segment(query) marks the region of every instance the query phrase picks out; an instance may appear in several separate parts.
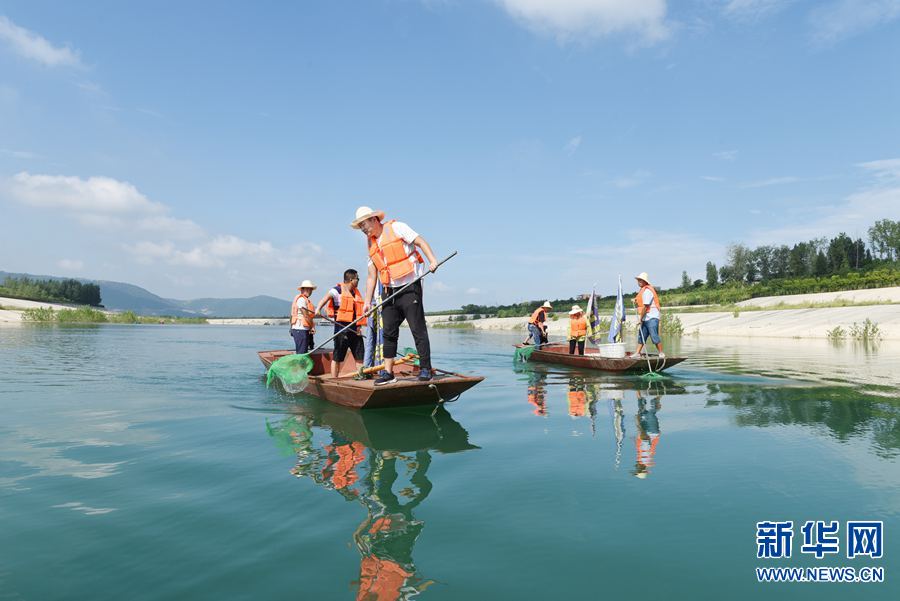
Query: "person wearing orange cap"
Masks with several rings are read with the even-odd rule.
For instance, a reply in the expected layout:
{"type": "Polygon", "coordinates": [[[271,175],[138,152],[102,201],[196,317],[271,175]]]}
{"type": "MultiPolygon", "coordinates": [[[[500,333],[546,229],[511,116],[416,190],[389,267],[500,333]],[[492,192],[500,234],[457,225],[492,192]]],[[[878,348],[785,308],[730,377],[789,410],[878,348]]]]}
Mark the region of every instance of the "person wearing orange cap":
{"type": "Polygon", "coordinates": [[[354,221],[350,224],[352,228],[361,230],[367,239],[369,258],[365,300],[363,308],[364,314],[370,310],[376,284],[380,280],[383,286],[383,294],[385,299],[412,282],[402,293],[381,306],[384,337],[383,354],[385,367],[373,383],[378,386],[394,383],[393,366],[396,355],[400,324],[405,320],[410,328],[419,358],[419,381],[432,380],[430,345],[422,300],[423,294],[421,281],[415,281],[426,272],[420,249],[429,262],[428,271],[436,271],[438,263],[430,246],[422,237],[405,223],[394,220],[383,222],[385,213],[363,206],[357,209],[354,221]]]}
{"type": "Polygon", "coordinates": [[[636,306],[638,321],[638,343],[634,355],[639,357],[648,338],[656,345],[659,353],[659,358],[665,358],[659,332],[659,323],[661,315],[659,297],[655,289],[649,282],[649,276],[645,271],[635,277],[640,289],[633,302],[636,306]]]}
{"type": "Polygon", "coordinates": [[[315,331],[314,317],[315,313],[314,307],[309,297],[317,287],[309,280],[304,280],[296,289],[300,292],[292,300],[290,322],[290,332],[295,342],[295,353],[304,354],[314,347],[313,335],[315,331]]]}

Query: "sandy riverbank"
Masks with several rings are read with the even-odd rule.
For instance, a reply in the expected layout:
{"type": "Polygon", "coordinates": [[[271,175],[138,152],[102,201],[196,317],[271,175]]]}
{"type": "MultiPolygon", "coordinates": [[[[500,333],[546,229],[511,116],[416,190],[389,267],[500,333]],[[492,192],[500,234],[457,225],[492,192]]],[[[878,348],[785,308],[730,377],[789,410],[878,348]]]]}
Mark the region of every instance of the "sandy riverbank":
{"type": "MultiPolygon", "coordinates": [[[[884,339],[900,339],[900,304],[798,309],[756,310],[735,313],[711,310],[704,312],[686,312],[674,311],[682,323],[685,335],[782,338],[827,338],[827,332],[838,326],[848,331],[855,323],[860,324],[867,318],[876,323],[884,339]]],[[[848,302],[875,302],[900,303],[900,287],[817,294],[757,298],[746,302],[745,306],[766,307],[780,304],[793,305],[805,303],[848,302]]],[[[475,329],[494,330],[517,330],[526,331],[527,317],[487,318],[464,322],[475,329]]],[[[558,320],[549,322],[549,333],[560,336],[567,332],[567,315],[560,314],[558,320]]],[[[447,323],[449,316],[429,316],[429,324],[447,323]]],[[[634,314],[629,309],[629,320],[634,323],[634,314]]]]}
{"type": "MultiPolygon", "coordinates": [[[[685,335],[711,336],[785,338],[826,338],[828,331],[839,326],[846,330],[868,318],[877,324],[884,339],[900,339],[900,304],[797,309],[784,309],[741,311],[737,313],[711,310],[703,312],[674,312],[682,322],[685,335]]],[[[741,306],[769,307],[781,304],[792,305],[805,303],[848,302],[871,302],[900,303],[900,287],[817,294],[758,298],[743,302],[741,306]]],[[[63,305],[5,298],[0,298],[0,323],[21,323],[22,309],[38,307],[51,307],[57,310],[71,307],[63,305]]],[[[464,322],[466,327],[482,330],[526,331],[527,317],[488,318],[464,322]]],[[[283,318],[258,318],[254,319],[208,319],[209,323],[215,325],[262,325],[285,326],[288,321],[283,318]]],[[[567,328],[567,316],[561,313],[557,321],[550,321],[549,328],[552,335],[563,336],[567,328]]],[[[431,325],[448,322],[448,316],[430,316],[426,318],[431,325]]],[[[633,321],[633,312],[628,317],[633,321]]]]}

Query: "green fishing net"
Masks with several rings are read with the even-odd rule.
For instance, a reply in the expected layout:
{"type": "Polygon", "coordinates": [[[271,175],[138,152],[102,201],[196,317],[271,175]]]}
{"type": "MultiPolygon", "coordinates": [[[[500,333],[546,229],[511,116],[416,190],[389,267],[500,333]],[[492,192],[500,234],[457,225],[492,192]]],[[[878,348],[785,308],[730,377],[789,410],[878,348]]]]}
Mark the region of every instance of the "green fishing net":
{"type": "Polygon", "coordinates": [[[525,346],[517,347],[514,355],[514,362],[527,362],[530,358],[536,347],[530,345],[525,346]]]}
{"type": "Polygon", "coordinates": [[[277,377],[285,390],[290,393],[296,393],[302,391],[305,387],[308,381],[308,376],[313,367],[314,363],[309,354],[291,354],[280,358],[272,363],[268,369],[266,381],[267,387],[271,385],[272,381],[277,377]]]}
{"type": "Polygon", "coordinates": [[[397,358],[404,357],[408,355],[414,355],[414,360],[408,364],[419,366],[420,364],[419,357],[415,348],[407,347],[403,349],[402,353],[398,353],[397,358]]]}

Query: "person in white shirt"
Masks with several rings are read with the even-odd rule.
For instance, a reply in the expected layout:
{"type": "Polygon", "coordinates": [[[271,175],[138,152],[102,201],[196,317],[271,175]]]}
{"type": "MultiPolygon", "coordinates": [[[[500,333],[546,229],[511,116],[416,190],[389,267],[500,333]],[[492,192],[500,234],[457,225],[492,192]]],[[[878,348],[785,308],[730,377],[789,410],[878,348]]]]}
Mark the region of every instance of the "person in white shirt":
{"type": "Polygon", "coordinates": [[[315,324],[314,320],[315,310],[309,298],[316,287],[310,280],[304,280],[297,288],[299,292],[294,298],[291,306],[290,331],[295,343],[295,353],[300,354],[307,354],[314,344],[313,336],[315,331],[315,324]]]}
{"type": "Polygon", "coordinates": [[[658,294],[649,281],[649,276],[645,271],[635,277],[640,289],[634,300],[638,316],[638,343],[634,355],[639,357],[648,338],[656,345],[659,353],[659,358],[665,358],[659,333],[660,305],[658,294]]]}
{"type": "MultiPolygon", "coordinates": [[[[367,238],[369,257],[364,313],[370,310],[376,284],[379,279],[384,287],[383,296],[387,298],[405,285],[414,281],[428,270],[434,273],[438,263],[430,246],[422,237],[405,223],[392,220],[383,223],[385,213],[364,206],[357,209],[355,219],[351,224],[352,228],[361,230],[367,238]],[[424,253],[429,263],[426,269],[420,250],[424,253]]],[[[418,379],[425,382],[432,379],[430,346],[422,301],[422,285],[419,281],[405,289],[401,294],[382,306],[384,341],[383,352],[385,368],[375,380],[375,386],[396,382],[392,370],[396,355],[400,324],[405,320],[411,330],[419,357],[420,369],[418,379]]]]}

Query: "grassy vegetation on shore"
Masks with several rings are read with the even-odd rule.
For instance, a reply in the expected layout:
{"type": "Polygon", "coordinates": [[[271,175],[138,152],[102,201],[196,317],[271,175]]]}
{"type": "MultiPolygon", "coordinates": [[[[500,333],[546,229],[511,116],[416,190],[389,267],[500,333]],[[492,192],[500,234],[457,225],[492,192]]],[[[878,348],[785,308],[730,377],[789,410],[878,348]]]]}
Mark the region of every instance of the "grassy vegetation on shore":
{"type": "Polygon", "coordinates": [[[131,311],[119,313],[106,313],[90,307],[80,307],[73,309],[66,309],[56,310],[46,307],[27,309],[22,312],[23,320],[41,323],[105,323],[128,324],[204,324],[208,321],[204,318],[189,318],[158,316],[140,316],[131,311]]]}

